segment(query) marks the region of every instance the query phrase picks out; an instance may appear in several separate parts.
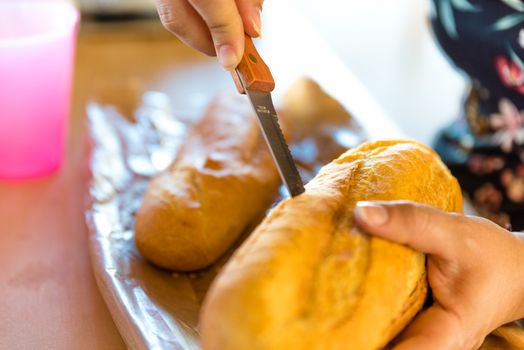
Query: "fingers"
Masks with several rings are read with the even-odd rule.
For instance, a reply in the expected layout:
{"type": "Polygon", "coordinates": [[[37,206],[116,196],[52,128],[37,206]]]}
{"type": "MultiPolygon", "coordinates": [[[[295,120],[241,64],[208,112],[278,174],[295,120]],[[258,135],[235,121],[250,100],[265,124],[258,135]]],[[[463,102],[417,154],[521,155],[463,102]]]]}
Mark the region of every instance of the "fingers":
{"type": "Polygon", "coordinates": [[[156,0],[158,12],[163,25],[185,43],[194,48],[209,55],[217,55],[219,61],[226,70],[233,70],[239,63],[244,50],[244,32],[253,37],[259,37],[261,33],[261,13],[263,0],[156,0]]]}
{"type": "Polygon", "coordinates": [[[199,51],[212,56],[216,55],[214,45],[207,25],[190,3],[186,0],[156,0],[157,9],[161,20],[165,28],[177,36],[183,42],[199,51]]]}
{"type": "Polygon", "coordinates": [[[261,31],[262,23],[261,19],[261,15],[263,0],[236,0],[238,10],[242,19],[245,33],[252,37],[260,37],[262,32],[261,31]]]}
{"type": "Polygon", "coordinates": [[[462,237],[458,237],[457,232],[465,233],[470,230],[470,226],[463,225],[463,218],[457,215],[448,214],[430,207],[409,202],[359,202],[355,209],[355,217],[359,226],[369,233],[392,241],[410,246],[414,249],[425,253],[432,254],[444,259],[456,257],[462,237]]]}
{"type": "Polygon", "coordinates": [[[454,349],[476,349],[480,344],[472,344],[476,338],[472,335],[468,334],[469,332],[461,323],[457,317],[450,313],[445,311],[438,305],[434,305],[420,314],[407,328],[402,334],[393,350],[416,350],[423,349],[427,350],[454,349]]]}
{"type": "Polygon", "coordinates": [[[244,48],[244,30],[242,20],[235,0],[189,0],[189,2],[195,9],[204,21],[209,29],[218,59],[224,68],[231,70],[235,68],[240,61],[244,48]]]}

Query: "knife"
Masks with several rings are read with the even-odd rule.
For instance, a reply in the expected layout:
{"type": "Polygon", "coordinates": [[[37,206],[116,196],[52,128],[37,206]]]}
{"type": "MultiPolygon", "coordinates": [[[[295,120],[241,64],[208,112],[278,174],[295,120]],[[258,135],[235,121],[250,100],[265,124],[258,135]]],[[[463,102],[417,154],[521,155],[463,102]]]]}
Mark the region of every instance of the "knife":
{"type": "Polygon", "coordinates": [[[241,94],[247,94],[252,104],[258,118],[259,124],[265,139],[268,145],[281,177],[288,190],[289,194],[293,197],[305,192],[302,180],[299,174],[279,124],[278,117],[272,102],[271,93],[276,85],[269,69],[258,53],[251,38],[245,34],[245,49],[240,63],[232,74],[236,87],[241,94]]]}

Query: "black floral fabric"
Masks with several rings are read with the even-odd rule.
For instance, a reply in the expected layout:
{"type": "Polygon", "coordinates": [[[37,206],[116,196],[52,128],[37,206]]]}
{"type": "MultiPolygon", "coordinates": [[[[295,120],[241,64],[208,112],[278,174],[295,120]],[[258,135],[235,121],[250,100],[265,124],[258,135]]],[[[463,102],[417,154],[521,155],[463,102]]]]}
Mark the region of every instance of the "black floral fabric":
{"type": "Polygon", "coordinates": [[[462,187],[480,213],[503,225],[510,223],[514,230],[524,230],[524,2],[520,0],[432,0],[432,22],[436,38],[451,61],[470,78],[470,89],[465,99],[462,114],[458,119],[439,133],[434,147],[458,179],[462,187]]]}

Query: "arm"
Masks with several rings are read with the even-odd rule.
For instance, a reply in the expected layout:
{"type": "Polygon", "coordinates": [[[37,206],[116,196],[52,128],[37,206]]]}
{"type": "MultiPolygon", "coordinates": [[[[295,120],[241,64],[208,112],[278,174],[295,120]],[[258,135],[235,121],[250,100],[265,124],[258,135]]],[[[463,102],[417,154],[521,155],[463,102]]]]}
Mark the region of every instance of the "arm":
{"type": "Polygon", "coordinates": [[[513,234],[487,220],[455,214],[448,214],[429,207],[408,202],[360,202],[355,210],[356,217],[360,227],[371,234],[409,246],[417,250],[428,254],[427,266],[429,283],[432,289],[434,302],[432,306],[420,314],[404,332],[395,350],[428,349],[477,349],[488,334],[499,326],[514,320],[524,317],[524,274],[522,270],[524,262],[524,242],[513,234]]]}

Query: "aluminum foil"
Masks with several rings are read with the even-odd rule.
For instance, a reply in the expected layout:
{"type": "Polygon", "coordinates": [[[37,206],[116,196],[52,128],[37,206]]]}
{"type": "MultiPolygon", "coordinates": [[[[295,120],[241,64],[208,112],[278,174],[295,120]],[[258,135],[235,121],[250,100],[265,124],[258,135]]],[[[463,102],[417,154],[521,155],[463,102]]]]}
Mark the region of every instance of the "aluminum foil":
{"type": "MultiPolygon", "coordinates": [[[[193,273],[174,273],[156,268],[145,261],[137,251],[133,240],[134,215],[139,207],[143,193],[151,177],[163,170],[173,161],[192,123],[201,116],[209,99],[200,95],[188,96],[188,100],[195,102],[191,108],[178,111],[174,109],[167,94],[158,92],[148,92],[143,95],[141,106],[135,110],[133,121],[123,117],[116,108],[92,103],[88,106],[87,111],[93,144],[91,163],[92,180],[89,189],[89,203],[86,214],[89,231],[89,246],[94,273],[101,293],[123,338],[130,349],[157,349],[194,350],[199,349],[198,320],[199,309],[208,287],[220,269],[234,250],[255,226],[248,228],[236,245],[215,264],[206,270],[193,273]]],[[[356,146],[364,140],[364,133],[354,121],[350,120],[344,125],[322,125],[313,137],[292,141],[291,149],[301,174],[306,181],[316,174],[320,167],[345,149],[356,146]]],[[[524,345],[524,333],[521,322],[500,328],[487,338],[481,349],[522,349],[524,345]]],[[[282,187],[281,196],[287,195],[282,187]]]]}
{"type": "MultiPolygon", "coordinates": [[[[167,167],[174,159],[191,123],[202,115],[205,105],[200,98],[190,114],[185,110],[181,119],[166,94],[158,92],[148,92],[143,95],[142,102],[132,121],[120,115],[116,108],[92,103],[86,108],[93,142],[91,164],[92,180],[89,189],[90,202],[86,214],[89,231],[89,246],[97,284],[119,330],[129,348],[134,349],[199,349],[198,322],[199,309],[208,287],[227,258],[228,254],[210,268],[196,273],[174,273],[156,268],[145,261],[135,248],[133,236],[134,217],[150,178],[167,167]]],[[[302,176],[306,181],[315,175],[321,166],[331,160],[345,149],[356,146],[364,140],[363,131],[349,119],[346,125],[334,127],[328,125],[318,129],[315,137],[294,141],[291,148],[302,176]]],[[[252,229],[248,229],[243,237],[247,236],[252,229]]],[[[285,196],[285,189],[280,192],[285,196]]]]}

